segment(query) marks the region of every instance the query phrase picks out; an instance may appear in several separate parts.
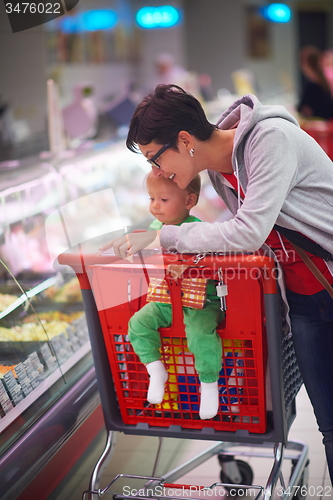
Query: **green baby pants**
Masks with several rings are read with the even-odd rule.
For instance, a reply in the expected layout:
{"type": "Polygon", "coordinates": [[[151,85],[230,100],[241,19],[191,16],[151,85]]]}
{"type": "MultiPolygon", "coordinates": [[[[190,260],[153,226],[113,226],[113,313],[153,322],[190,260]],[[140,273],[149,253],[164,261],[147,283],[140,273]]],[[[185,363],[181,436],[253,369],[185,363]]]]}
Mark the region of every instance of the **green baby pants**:
{"type": "MultiPolygon", "coordinates": [[[[222,351],[221,340],[216,332],[216,328],[223,318],[223,314],[220,309],[220,300],[215,296],[208,296],[212,300],[207,301],[203,309],[199,309],[187,307],[183,307],[185,329],[189,351],[194,355],[195,367],[201,382],[208,383],[214,382],[218,380],[221,368],[222,356],[222,351]]],[[[172,310],[170,304],[164,304],[153,302],[149,302],[142,308],[132,316],[129,322],[129,328],[128,332],[130,340],[134,350],[139,357],[142,363],[147,364],[157,360],[161,358],[160,348],[161,344],[160,335],[157,329],[171,326],[172,320],[172,310]]]]}

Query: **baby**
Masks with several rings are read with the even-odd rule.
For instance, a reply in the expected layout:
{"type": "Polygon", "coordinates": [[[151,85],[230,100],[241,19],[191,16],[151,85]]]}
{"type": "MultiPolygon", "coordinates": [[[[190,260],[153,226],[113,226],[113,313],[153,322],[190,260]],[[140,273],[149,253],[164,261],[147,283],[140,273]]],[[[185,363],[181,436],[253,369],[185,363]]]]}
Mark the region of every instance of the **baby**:
{"type": "MultiPolygon", "coordinates": [[[[183,307],[185,328],[188,347],[190,351],[194,356],[196,370],[200,380],[201,390],[199,414],[201,419],[210,419],[216,415],[219,405],[218,378],[221,367],[222,353],[221,340],[216,331],[216,327],[223,320],[223,314],[220,309],[220,301],[216,294],[216,289],[213,280],[208,280],[207,287],[207,298],[203,309],[183,307]]],[[[149,302],[133,315],[129,322],[129,337],[134,350],[139,357],[141,362],[145,364],[150,378],[147,399],[151,404],[160,404],[164,397],[164,386],[168,379],[168,373],[161,359],[161,341],[158,329],[170,326],[172,321],[172,304],[149,302]]],[[[165,224],[179,225],[191,222],[202,222],[190,214],[190,210],[197,204],[201,184],[199,174],[194,178],[186,189],[181,189],[170,179],[163,176],[157,178],[151,172],[147,178],[147,187],[150,199],[149,211],[157,219],[150,225],[152,229],[158,230],[165,224]]]]}

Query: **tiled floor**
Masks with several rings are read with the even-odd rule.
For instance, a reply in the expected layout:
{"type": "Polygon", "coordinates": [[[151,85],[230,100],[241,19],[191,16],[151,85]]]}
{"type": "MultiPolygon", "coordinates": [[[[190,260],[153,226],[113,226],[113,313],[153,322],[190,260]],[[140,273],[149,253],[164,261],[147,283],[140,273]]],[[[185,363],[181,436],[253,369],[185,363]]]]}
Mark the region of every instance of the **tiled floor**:
{"type": "MultiPolygon", "coordinates": [[[[297,397],[297,415],[289,433],[289,440],[306,442],[309,447],[309,466],[308,499],[333,498],[333,494],[327,470],[324,450],[309,400],[303,387],[297,397]]],[[[114,454],[103,475],[100,487],[105,488],[118,473],[149,476],[153,474],[155,456],[159,441],[154,437],[131,436],[118,434],[117,441],[114,454]]],[[[78,468],[60,491],[55,492],[48,500],[81,500],[83,492],[88,488],[90,475],[94,466],[104,447],[106,436],[104,431],[98,438],[90,451],[82,460],[78,468]]],[[[181,440],[168,438],[163,440],[162,454],[155,475],[160,476],[191,458],[196,454],[214,444],[214,442],[193,440],[181,440]]],[[[220,466],[215,455],[196,469],[177,480],[177,483],[208,486],[220,480],[220,466]]],[[[249,457],[238,457],[249,463],[254,473],[253,485],[265,486],[272,466],[272,459],[252,456],[254,452],[259,450],[244,446],[244,451],[249,452],[249,457]]],[[[112,490],[124,493],[130,489],[137,488],[144,485],[142,481],[123,479],[112,490]]],[[[287,483],[291,469],[291,460],[284,459],[283,470],[287,483]]],[[[277,499],[282,495],[278,486],[273,497],[277,499]]],[[[214,496],[220,498],[224,495],[220,488],[214,496]]],[[[108,493],[104,498],[113,498],[108,493]]]]}

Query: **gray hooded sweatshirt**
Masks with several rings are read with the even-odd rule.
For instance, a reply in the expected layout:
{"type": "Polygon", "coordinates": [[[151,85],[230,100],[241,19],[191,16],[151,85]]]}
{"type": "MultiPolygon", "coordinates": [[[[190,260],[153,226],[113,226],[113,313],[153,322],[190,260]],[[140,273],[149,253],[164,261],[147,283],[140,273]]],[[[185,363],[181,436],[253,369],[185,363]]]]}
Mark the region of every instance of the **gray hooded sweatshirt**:
{"type": "MultiPolygon", "coordinates": [[[[333,254],[333,163],[314,139],[303,131],[296,120],[283,106],[273,105],[264,105],[253,95],[247,95],[236,101],[222,116],[217,125],[219,129],[229,129],[238,123],[233,146],[232,161],[234,172],[245,194],[244,203],[233,193],[224,177],[220,173],[208,170],[209,176],[216,191],[235,216],[226,222],[184,224],[180,226],[164,226],[161,232],[161,243],[164,248],[190,253],[209,252],[257,251],[264,243],[275,224],[300,232],[333,254]]],[[[333,273],[333,261],[328,264],[333,273]]]]}

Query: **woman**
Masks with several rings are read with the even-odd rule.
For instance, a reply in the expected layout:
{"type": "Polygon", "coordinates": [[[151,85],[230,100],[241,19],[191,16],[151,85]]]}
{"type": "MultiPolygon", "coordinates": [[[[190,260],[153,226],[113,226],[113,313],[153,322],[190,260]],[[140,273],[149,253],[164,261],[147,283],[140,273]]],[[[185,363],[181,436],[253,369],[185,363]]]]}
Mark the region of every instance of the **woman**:
{"type": "MultiPolygon", "coordinates": [[[[180,226],[165,226],[157,234],[152,232],[130,234],[114,240],[102,248],[113,246],[116,255],[126,258],[143,248],[160,243],[163,248],[187,252],[216,252],[257,251],[266,243],[273,248],[284,271],[295,350],[304,382],[313,405],[325,447],[331,478],[333,473],[333,299],[307,267],[281,232],[286,227],[316,242],[328,252],[333,250],[332,222],[333,218],[333,164],[318,144],[301,129],[295,119],[281,106],[264,106],[251,94],[238,100],[224,113],[216,126],[209,123],[199,102],[179,87],[171,85],[160,85],[137,108],[132,119],[127,139],[127,147],[134,152],[139,149],[151,165],[155,175],[169,177],[183,190],[197,173],[207,169],[213,186],[235,216],[223,223],[191,223],[180,226]],[[275,223],[282,227],[279,234],[274,228],[275,223]]],[[[312,255],[311,259],[333,286],[333,262],[312,255]]]]}

